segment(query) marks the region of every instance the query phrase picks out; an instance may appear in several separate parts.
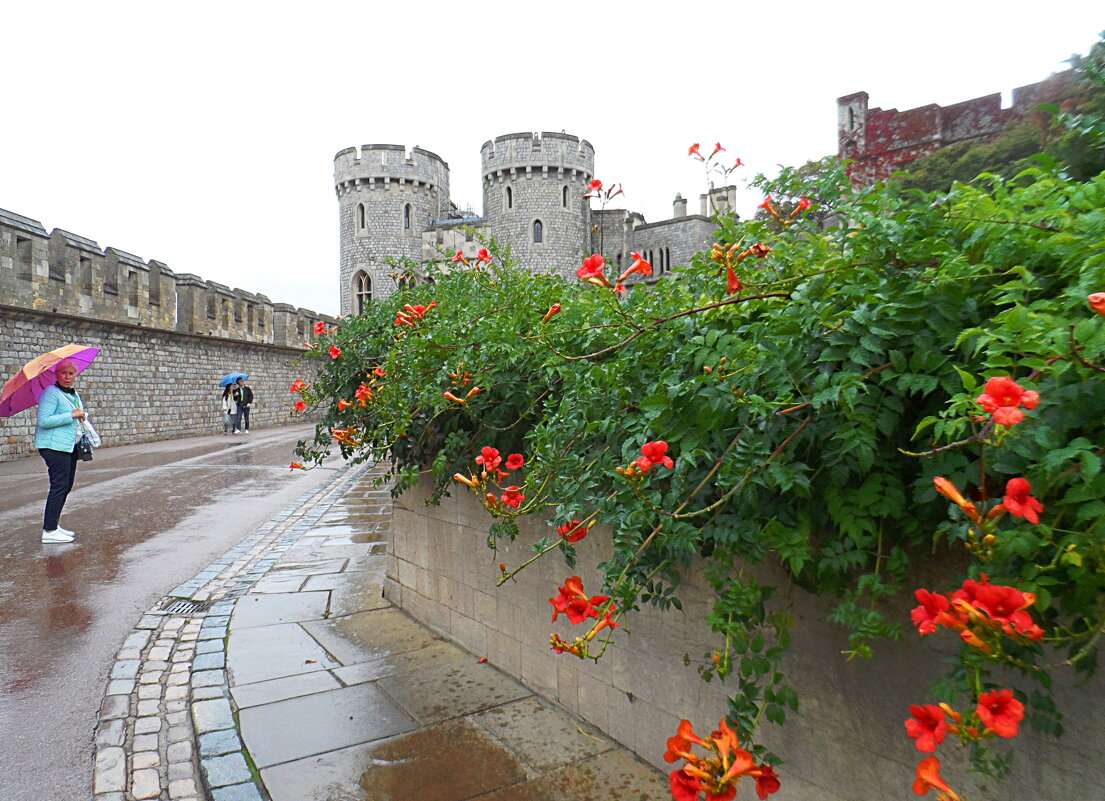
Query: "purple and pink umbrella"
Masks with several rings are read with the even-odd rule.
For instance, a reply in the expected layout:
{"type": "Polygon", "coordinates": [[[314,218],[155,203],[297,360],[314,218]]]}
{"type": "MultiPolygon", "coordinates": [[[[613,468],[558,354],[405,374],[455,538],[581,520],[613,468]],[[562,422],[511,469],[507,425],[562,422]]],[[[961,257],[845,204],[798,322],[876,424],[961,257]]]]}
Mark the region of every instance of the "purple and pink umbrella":
{"type": "Polygon", "coordinates": [[[36,405],[44,391],[56,381],[56,365],[65,360],[70,360],[76,365],[79,373],[88,367],[100,352],[99,348],[76,345],[67,345],[44,354],[27,363],[16,375],[6,382],[0,395],[0,417],[8,417],[36,405]]]}

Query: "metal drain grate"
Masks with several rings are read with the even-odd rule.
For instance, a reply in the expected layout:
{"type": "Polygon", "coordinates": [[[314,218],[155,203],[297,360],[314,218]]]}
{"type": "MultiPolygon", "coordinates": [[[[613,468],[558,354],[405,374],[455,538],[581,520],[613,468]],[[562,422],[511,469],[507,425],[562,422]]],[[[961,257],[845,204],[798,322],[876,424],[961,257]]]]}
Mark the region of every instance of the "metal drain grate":
{"type": "Polygon", "coordinates": [[[169,599],[161,610],[168,614],[179,615],[184,615],[193,614],[199,612],[206,612],[212,605],[213,601],[206,601],[200,602],[184,599],[169,599]]]}

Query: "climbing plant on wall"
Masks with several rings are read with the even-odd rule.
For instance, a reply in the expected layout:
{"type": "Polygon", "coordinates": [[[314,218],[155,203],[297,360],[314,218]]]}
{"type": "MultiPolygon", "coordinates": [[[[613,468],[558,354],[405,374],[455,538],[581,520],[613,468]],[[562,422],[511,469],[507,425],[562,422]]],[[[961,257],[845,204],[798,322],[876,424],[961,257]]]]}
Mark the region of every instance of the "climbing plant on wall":
{"type": "MultiPolygon", "coordinates": [[[[782,667],[793,623],[785,596],[740,567],[771,560],[805,591],[832,599],[830,621],[847,632],[847,657],[872,658],[884,638],[958,635],[961,654],[933,698],[902,699],[907,731],[923,754],[913,788],[958,797],[940,776],[936,749],[950,736],[968,744],[977,770],[1000,776],[1007,760],[993,743],[1015,735],[1022,720],[1053,734],[1062,728],[1050,696],[1050,670],[1058,664],[1092,672],[1105,620],[1105,449],[1105,175],[1080,183],[1040,166],[1006,181],[993,176],[937,196],[892,185],[854,189],[838,169],[818,169],[811,184],[789,171],[768,182],[767,219],[744,223],[722,216],[713,248],[654,284],[639,253],[620,276],[598,253],[572,266],[577,278],[533,274],[500,253],[493,240],[471,264],[458,257],[441,265],[434,282],[386,299],[332,329],[320,323],[311,355],[326,363],[314,384],[292,385],[292,401],[324,410],[314,441],[298,449],[303,463],[317,462],[333,447],[352,460],[388,458],[398,493],[429,471],[436,493],[473,492],[489,511],[489,545],[517,537],[519,515],[550,516],[549,535],[533,544],[534,554],[566,560],[564,585],[552,588],[550,646],[565,658],[598,659],[632,610],[644,604],[679,606],[680,579],[691,559],[702,559],[715,595],[704,677],[724,679],[731,695],[717,732],[699,737],[688,722],[667,742],[675,798],[729,798],[743,775],[763,798],[779,787],[778,759],[756,743],[763,722],[783,724],[800,699],[782,667]],[[612,533],[613,556],[601,566],[603,587],[585,587],[574,573],[575,546],[598,521],[612,533]],[[922,588],[913,577],[920,563],[950,553],[967,557],[967,572],[922,588]],[[887,615],[888,598],[915,592],[918,605],[910,621],[887,615]],[[1025,675],[1029,691],[1003,684],[1006,669],[1025,675]]],[[[526,566],[500,564],[500,584],[526,566]]]]}

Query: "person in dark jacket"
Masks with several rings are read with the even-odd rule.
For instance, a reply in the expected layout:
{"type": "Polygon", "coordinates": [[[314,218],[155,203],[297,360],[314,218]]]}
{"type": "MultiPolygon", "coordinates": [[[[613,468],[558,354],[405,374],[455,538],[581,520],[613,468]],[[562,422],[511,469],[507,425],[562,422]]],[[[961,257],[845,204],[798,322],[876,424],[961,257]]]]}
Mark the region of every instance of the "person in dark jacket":
{"type": "Polygon", "coordinates": [[[235,433],[243,432],[249,434],[249,411],[254,398],[252,389],[245,384],[245,379],[240,377],[236,381],[236,385],[234,389],[234,396],[237,406],[237,413],[235,423],[235,433]]]}
{"type": "Polygon", "coordinates": [[[79,371],[76,362],[64,360],[55,367],[56,382],[43,393],[38,403],[35,446],[47,465],[50,487],[45,507],[41,542],[46,543],[70,543],[76,538],[74,532],[60,527],[59,519],[66,500],[74,484],[78,457],[76,447],[81,423],[87,418],[82,401],[73,387],[79,371]]]}

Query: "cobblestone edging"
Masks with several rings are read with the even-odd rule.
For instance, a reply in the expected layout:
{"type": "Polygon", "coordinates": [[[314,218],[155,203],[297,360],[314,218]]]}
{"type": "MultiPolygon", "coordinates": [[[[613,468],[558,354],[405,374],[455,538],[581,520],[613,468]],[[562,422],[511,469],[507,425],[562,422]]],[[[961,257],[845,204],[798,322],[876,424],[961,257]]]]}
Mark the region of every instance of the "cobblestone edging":
{"type": "Polygon", "coordinates": [[[230,616],[238,598],[246,593],[301,536],[314,525],[369,467],[343,467],[334,477],[300,497],[189,581],[179,585],[142,617],[116,653],[96,727],[93,801],[204,801],[263,801],[265,796],[254,781],[255,776],[239,736],[226,673],[226,640],[230,616]],[[192,602],[190,611],[171,611],[179,602],[192,602]]]}

